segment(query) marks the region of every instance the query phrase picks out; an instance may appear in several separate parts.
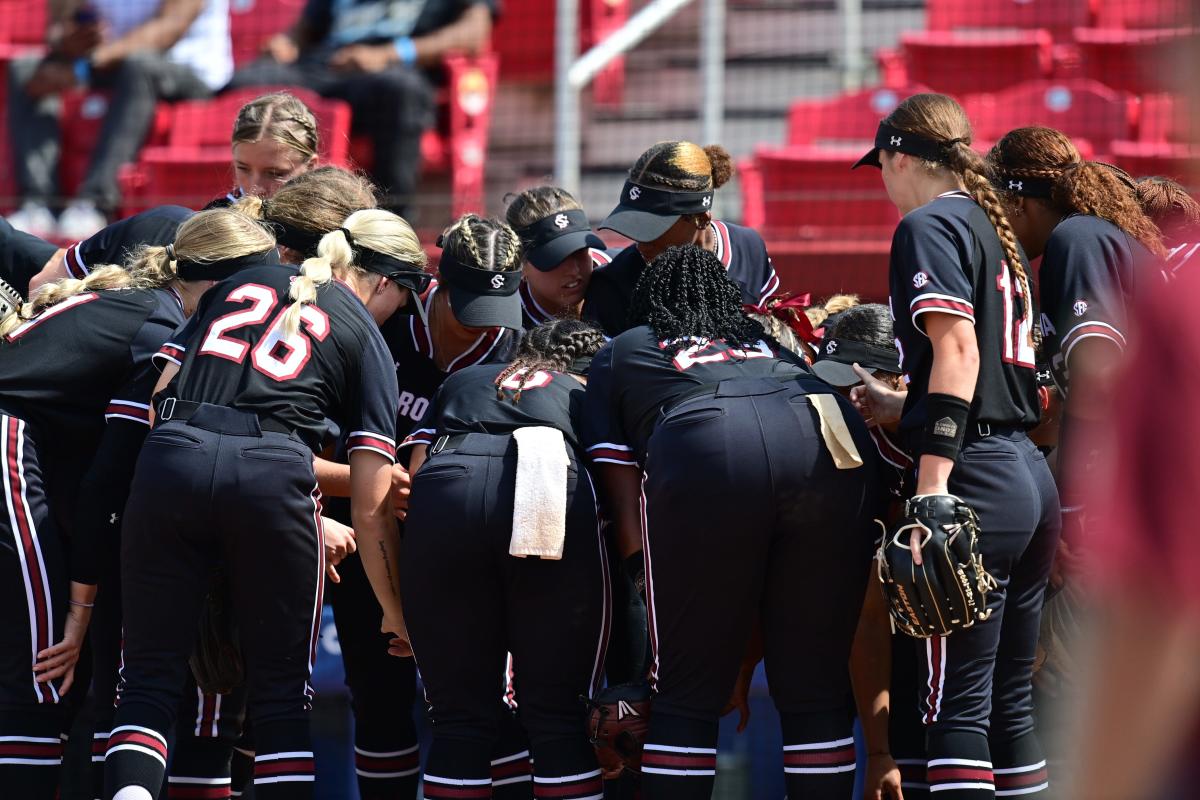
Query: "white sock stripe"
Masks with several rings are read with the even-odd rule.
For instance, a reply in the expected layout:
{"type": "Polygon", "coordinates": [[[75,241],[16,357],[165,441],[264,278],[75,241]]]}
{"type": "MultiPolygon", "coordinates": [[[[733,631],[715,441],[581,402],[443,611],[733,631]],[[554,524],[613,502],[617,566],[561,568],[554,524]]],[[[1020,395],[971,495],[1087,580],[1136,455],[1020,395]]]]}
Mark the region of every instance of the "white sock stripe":
{"type": "Polygon", "coordinates": [[[271,753],[255,756],[255,763],[287,759],[311,759],[315,756],[312,751],[292,751],[288,752],[271,753]]]}
{"type": "Polygon", "coordinates": [[[270,784],[286,782],[313,782],[316,778],[311,774],[304,774],[300,775],[292,775],[261,777],[255,777],[253,781],[254,785],[265,784],[270,784]]]}
{"type": "Polygon", "coordinates": [[[941,783],[931,784],[929,788],[930,793],[935,792],[959,789],[971,789],[992,792],[994,788],[993,784],[981,782],[960,782],[956,783],[941,783]]]}
{"type": "Polygon", "coordinates": [[[497,759],[490,762],[491,767],[504,764],[530,757],[530,751],[526,750],[519,753],[497,759]]]}
{"type": "Polygon", "coordinates": [[[597,777],[601,776],[601,770],[597,769],[590,772],[566,776],[548,777],[534,776],[534,782],[544,784],[557,784],[588,780],[597,777]]]}
{"type": "Polygon", "coordinates": [[[103,733],[98,732],[93,734],[93,739],[106,739],[110,737],[111,732],[101,732],[103,733]]]}
{"type": "Polygon", "coordinates": [[[131,743],[127,743],[108,747],[106,754],[106,759],[116,753],[122,751],[131,751],[152,757],[162,765],[165,770],[166,762],[162,755],[151,748],[141,745],[131,743]]]}
{"type": "Polygon", "coordinates": [[[494,786],[501,786],[531,781],[531,775],[521,775],[490,782],[494,786]]]}
{"type": "Polygon", "coordinates": [[[1050,782],[1046,781],[1038,785],[1015,789],[997,789],[995,793],[998,796],[1013,796],[1029,794],[1048,790],[1050,782]]]}
{"type": "Polygon", "coordinates": [[[782,748],[785,752],[814,750],[836,748],[841,748],[854,743],[853,736],[833,741],[791,745],[786,745],[782,748]]]}
{"type": "Polygon", "coordinates": [[[228,785],[231,783],[231,778],[227,777],[219,778],[212,778],[181,776],[170,775],[168,778],[168,784],[207,785],[217,786],[228,785]]]}
{"type": "Polygon", "coordinates": [[[717,752],[716,748],[681,747],[646,743],[644,749],[664,752],[703,755],[715,755],[717,752]]]}
{"type": "Polygon", "coordinates": [[[1016,774],[1035,771],[1047,767],[1047,762],[1043,760],[1035,764],[1009,768],[993,769],[993,773],[997,775],[1006,774],[1016,774]]]}
{"type": "Polygon", "coordinates": [[[785,773],[794,774],[826,774],[850,772],[856,770],[856,764],[852,763],[847,765],[819,767],[785,767],[785,773]]]}
{"type": "Polygon", "coordinates": [[[457,786],[480,786],[493,784],[491,779],[459,779],[449,778],[433,775],[426,772],[423,778],[424,781],[446,785],[457,786]]]}
{"type": "Polygon", "coordinates": [[[57,737],[27,737],[15,736],[0,736],[0,742],[22,742],[42,744],[60,744],[61,740],[57,737]]]}
{"type": "Polygon", "coordinates": [[[356,768],[355,772],[360,777],[376,779],[386,779],[411,776],[418,773],[420,768],[418,766],[407,770],[392,772],[381,772],[364,770],[356,768]]]}
{"type": "Polygon", "coordinates": [[[0,757],[0,764],[31,766],[56,766],[62,764],[62,756],[58,757],[37,758],[25,757],[16,757],[10,758],[4,757],[0,757]]]}
{"type": "Polygon", "coordinates": [[[387,752],[373,751],[364,750],[357,747],[354,748],[356,754],[362,755],[367,757],[380,758],[391,758],[416,753],[419,749],[419,745],[415,745],[403,750],[387,752]]]}
{"type": "Polygon", "coordinates": [[[679,777],[715,776],[715,769],[698,769],[700,770],[651,767],[643,765],[640,770],[645,773],[656,774],[679,777]]]}
{"type": "Polygon", "coordinates": [[[991,769],[993,764],[989,761],[964,759],[946,758],[930,759],[926,764],[931,768],[941,766],[964,766],[977,767],[991,769]]]}
{"type": "Polygon", "coordinates": [[[159,740],[166,747],[166,742],[165,737],[161,734],[153,729],[132,725],[126,725],[114,728],[110,733],[110,738],[124,731],[129,731],[146,734],[159,740]]]}

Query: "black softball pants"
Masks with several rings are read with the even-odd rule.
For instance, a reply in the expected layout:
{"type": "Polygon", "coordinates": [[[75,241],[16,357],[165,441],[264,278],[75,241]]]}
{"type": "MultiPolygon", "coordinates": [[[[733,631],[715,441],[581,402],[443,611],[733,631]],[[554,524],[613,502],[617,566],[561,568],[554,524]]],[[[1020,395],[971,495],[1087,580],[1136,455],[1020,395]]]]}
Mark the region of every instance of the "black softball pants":
{"type": "Polygon", "coordinates": [[[175,721],[200,612],[214,562],[219,556],[229,574],[230,591],[247,677],[248,705],[256,745],[254,783],[258,800],[312,797],[313,759],[307,716],[312,695],[310,684],[319,628],[324,566],[320,497],[312,469],[312,452],[295,437],[262,429],[255,415],[225,407],[201,405],[186,422],[171,419],[150,432],[139,458],[122,531],[122,567],[124,638],[121,694],[106,754],[106,798],[128,784],[142,786],[154,793],[161,784],[167,757],[167,734],[175,721]]]}
{"type": "Polygon", "coordinates": [[[876,451],[859,416],[846,401],[837,401],[865,465],[854,469],[837,469],[821,435],[819,419],[802,388],[770,379],[724,380],[711,394],[685,400],[662,417],[649,441],[644,480],[644,533],[653,658],[651,676],[656,693],[643,760],[643,795],[647,800],[709,798],[714,783],[719,712],[730,696],[752,627],[761,619],[768,684],[781,718],[784,768],[790,798],[847,798],[851,793],[855,769],[848,661],[862,602],[875,533],[872,522],[880,492],[874,460],[876,451]]]}
{"type": "Polygon", "coordinates": [[[43,465],[39,462],[37,432],[24,420],[0,411],[0,475],[3,479],[3,502],[0,506],[0,608],[3,614],[0,629],[0,793],[35,800],[50,800],[56,796],[63,752],[61,737],[65,715],[56,682],[38,683],[33,669],[39,652],[61,641],[68,599],[68,582],[62,545],[46,499],[43,465]]]}
{"type": "Polygon", "coordinates": [[[405,615],[428,701],[434,737],[424,776],[425,798],[491,798],[494,791],[491,757],[500,722],[496,693],[513,673],[518,717],[528,734],[534,763],[533,796],[573,800],[600,798],[603,786],[592,748],[585,736],[585,698],[599,686],[608,629],[608,564],[597,524],[594,493],[589,476],[572,454],[568,477],[566,540],[561,561],[509,556],[517,453],[512,437],[470,433],[457,445],[434,455],[415,476],[402,551],[401,577],[405,615]]]}
{"type": "Polygon", "coordinates": [[[998,581],[998,589],[989,596],[990,618],[949,636],[924,639],[917,648],[919,708],[926,729],[929,789],[941,800],[981,800],[995,796],[1045,797],[1049,787],[1045,758],[1034,729],[1032,679],[1045,588],[1062,528],[1057,490],[1043,455],[1022,431],[992,431],[985,426],[969,435],[949,479],[949,489],[978,512],[981,527],[980,546],[984,567],[998,581]]]}

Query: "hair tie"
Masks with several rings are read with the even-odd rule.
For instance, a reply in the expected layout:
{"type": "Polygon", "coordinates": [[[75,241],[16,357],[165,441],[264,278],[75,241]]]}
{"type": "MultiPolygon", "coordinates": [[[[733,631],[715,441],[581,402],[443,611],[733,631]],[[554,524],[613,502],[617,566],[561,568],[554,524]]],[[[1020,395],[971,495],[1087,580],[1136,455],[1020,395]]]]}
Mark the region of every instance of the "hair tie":
{"type": "Polygon", "coordinates": [[[165,251],[169,261],[176,261],[177,259],[173,243],[168,243],[165,247],[165,251]]]}
{"type": "Polygon", "coordinates": [[[344,227],[339,227],[339,229],[344,235],[346,239],[348,245],[352,248],[354,247],[354,238],[350,230],[344,227]]]}

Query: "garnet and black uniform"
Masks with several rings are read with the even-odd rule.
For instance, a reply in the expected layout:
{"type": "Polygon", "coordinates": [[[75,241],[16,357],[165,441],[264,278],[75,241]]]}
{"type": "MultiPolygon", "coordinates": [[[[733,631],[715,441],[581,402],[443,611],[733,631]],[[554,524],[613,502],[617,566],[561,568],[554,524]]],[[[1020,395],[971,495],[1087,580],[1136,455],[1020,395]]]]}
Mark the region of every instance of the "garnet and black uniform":
{"type": "Polygon", "coordinates": [[[904,216],[893,237],[890,268],[891,308],[909,389],[901,423],[901,437],[910,452],[918,452],[934,352],[923,326],[928,313],[957,315],[974,323],[979,355],[978,375],[964,442],[949,481],[949,489],[978,512],[982,531],[980,546],[986,570],[996,578],[1000,588],[990,595],[991,618],[947,637],[927,638],[917,660],[922,692],[919,709],[927,730],[928,786],[942,798],[978,798],[1019,791],[1035,797],[1047,787],[1044,757],[1034,731],[1030,682],[1044,591],[1060,530],[1058,495],[1043,456],[1025,434],[1040,417],[1031,331],[1034,314],[986,213],[964,192],[948,192],[904,216]]]}
{"type": "MultiPolygon", "coordinates": [[[[730,279],[740,287],[744,304],[763,305],[779,288],[780,282],[761,236],[752,229],[714,219],[710,227],[716,246],[715,253],[725,266],[730,279]]],[[[583,311],[583,318],[596,322],[609,337],[615,336],[629,328],[628,315],[635,287],[645,267],[645,262],[635,244],[631,244],[614,257],[611,264],[593,274],[588,290],[583,311]]]]}
{"type": "Polygon", "coordinates": [[[313,472],[313,455],[329,437],[333,425],[346,433],[349,453],[361,449],[394,459],[397,392],[392,361],[375,322],[357,297],[339,280],[319,286],[316,301],[302,307],[299,331],[284,337],[281,326],[296,268],[277,266],[247,268],[206,293],[193,319],[162,348],[162,356],[182,364],[158,406],[159,419],[140,455],[123,528],[124,638],[123,688],[106,758],[106,796],[129,784],[157,790],[166,760],[166,735],[172,727],[211,567],[219,555],[229,573],[232,608],[247,672],[248,706],[255,737],[255,792],[260,798],[311,797],[313,766],[307,714],[312,694],[308,682],[316,652],[324,571],[320,495],[313,472]]]}
{"type": "MultiPolygon", "coordinates": [[[[389,800],[415,797],[419,778],[419,751],[413,712],[416,695],[416,668],[412,659],[398,659],[387,654],[388,635],[380,633],[382,612],[359,558],[355,553],[337,565],[342,582],[328,585],[355,721],[355,763],[359,789],[363,800],[389,800]]],[[[476,343],[444,373],[434,361],[431,335],[426,323],[437,285],[435,280],[420,299],[423,314],[394,314],[382,327],[398,384],[397,435],[403,439],[427,412],[435,392],[449,374],[472,364],[510,359],[517,340],[514,333],[497,328],[482,333],[476,343]]],[[[343,498],[328,498],[328,516],[349,523],[349,507],[343,498]]]]}
{"type": "MultiPolygon", "coordinates": [[[[541,306],[534,297],[526,281],[522,281],[519,290],[522,307],[522,323],[525,330],[531,329],[554,318],[555,315],[541,306]]],[[[615,254],[589,247],[592,262],[593,270],[597,270],[611,263],[615,254]]]]}
{"type": "Polygon", "coordinates": [[[497,396],[496,379],[504,367],[489,363],[462,369],[446,379],[421,423],[405,443],[432,443],[429,459],[415,476],[406,527],[402,579],[406,617],[425,687],[434,739],[424,777],[425,797],[493,797],[489,764],[497,736],[496,699],[497,677],[506,671],[506,655],[511,652],[521,724],[528,733],[534,762],[533,793],[573,800],[598,797],[604,791],[593,751],[584,734],[584,706],[578,701],[599,689],[608,630],[608,573],[591,480],[583,466],[577,426],[584,393],[580,380],[560,372],[539,371],[530,375],[517,403],[512,400],[522,375],[506,379],[503,399],[497,396]],[[536,425],[561,431],[570,464],[565,473],[565,537],[561,560],[510,557],[518,452],[514,432],[536,425]]]}
{"type": "Polygon", "coordinates": [[[196,212],[183,206],[165,205],[152,208],[111,224],[84,241],[74,244],[66,250],[63,260],[67,274],[73,278],[82,279],[94,268],[104,265],[124,265],[127,259],[142,245],[164,246],[174,241],[178,227],[196,212]]]}
{"type": "MultiPolygon", "coordinates": [[[[107,444],[116,432],[138,442],[143,434],[156,375],[150,358],[183,319],[182,302],[172,290],[92,291],[71,296],[11,331],[0,344],[0,440],[7,513],[0,516],[0,569],[4,569],[0,661],[0,783],[23,798],[54,797],[61,754],[62,715],[56,685],[36,683],[32,668],[38,652],[61,640],[69,580],[95,585],[104,553],[113,549],[85,512],[62,498],[79,498],[86,507],[90,483],[83,480],[102,440],[107,444]]],[[[88,665],[80,665],[76,677],[86,688],[88,665]]]]}
{"type": "Polygon", "coordinates": [[[762,340],[751,347],[732,347],[722,341],[697,341],[674,353],[644,325],[622,333],[597,354],[590,369],[582,425],[585,445],[593,463],[640,467],[643,473],[643,537],[653,658],[650,678],[656,694],[642,765],[644,797],[708,798],[715,774],[718,715],[729,697],[751,630],[761,615],[768,681],[782,719],[786,778],[790,797],[846,797],[853,787],[854,756],[847,662],[867,579],[879,493],[874,447],[860,416],[794,356],[762,340]],[[843,418],[862,461],[857,469],[838,469],[826,446],[818,412],[809,395],[826,395],[820,402],[843,418]]]}

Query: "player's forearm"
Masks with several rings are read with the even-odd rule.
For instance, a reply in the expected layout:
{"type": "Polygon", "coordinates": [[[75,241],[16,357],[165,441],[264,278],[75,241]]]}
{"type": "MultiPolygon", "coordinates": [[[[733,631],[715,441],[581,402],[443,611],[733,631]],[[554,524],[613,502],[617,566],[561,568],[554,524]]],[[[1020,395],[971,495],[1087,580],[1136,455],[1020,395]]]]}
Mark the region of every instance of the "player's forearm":
{"type": "Polygon", "coordinates": [[[889,733],[890,710],[891,632],[883,595],[875,580],[869,580],[850,658],[850,673],[858,714],[869,754],[890,752],[889,733]]]}
{"type": "Polygon", "coordinates": [[[352,509],[352,516],[358,549],[365,570],[373,590],[384,612],[384,617],[397,618],[402,617],[400,595],[399,564],[399,534],[394,518],[390,514],[386,520],[373,513],[355,513],[352,509]]]}
{"type": "Polygon", "coordinates": [[[314,470],[319,489],[324,496],[333,497],[349,497],[351,493],[350,465],[325,459],[319,456],[314,456],[314,470]]]}
{"type": "Polygon", "coordinates": [[[104,68],[117,63],[135,53],[145,51],[164,53],[181,39],[204,8],[204,0],[163,0],[159,13],[153,18],[134,28],[119,38],[99,46],[92,55],[93,67],[104,68]]]}
{"type": "Polygon", "coordinates": [[[642,471],[634,466],[601,463],[596,465],[603,497],[604,512],[610,521],[618,552],[622,559],[627,559],[643,548],[641,524],[640,498],[642,471]]]}
{"type": "MultiPolygon", "coordinates": [[[[951,314],[933,313],[927,315],[926,328],[934,352],[928,388],[928,395],[944,395],[958,399],[969,405],[974,397],[979,368],[979,352],[973,321],[951,314]]],[[[926,452],[920,457],[916,494],[945,493],[954,461],[949,453],[941,455],[926,452]]],[[[966,432],[956,424],[957,429],[949,432],[946,438],[961,440],[966,432]]],[[[931,435],[928,427],[925,434],[928,439],[931,435]]]]}
{"type": "Polygon", "coordinates": [[[490,11],[485,5],[478,4],[468,7],[457,20],[449,25],[413,40],[417,56],[417,64],[423,67],[435,66],[448,54],[461,54],[473,56],[482,53],[491,36],[492,20],[490,11]]]}

